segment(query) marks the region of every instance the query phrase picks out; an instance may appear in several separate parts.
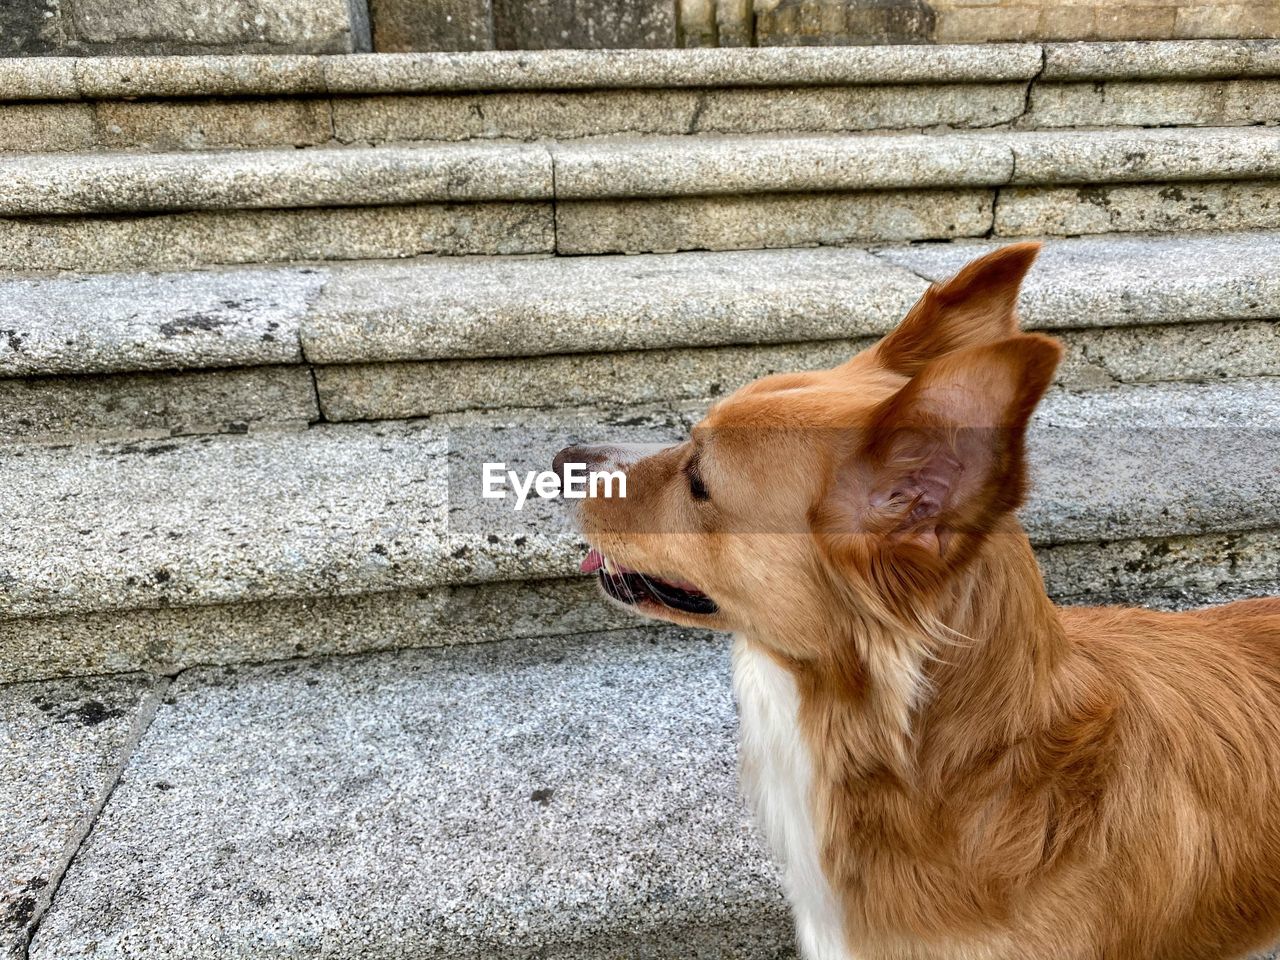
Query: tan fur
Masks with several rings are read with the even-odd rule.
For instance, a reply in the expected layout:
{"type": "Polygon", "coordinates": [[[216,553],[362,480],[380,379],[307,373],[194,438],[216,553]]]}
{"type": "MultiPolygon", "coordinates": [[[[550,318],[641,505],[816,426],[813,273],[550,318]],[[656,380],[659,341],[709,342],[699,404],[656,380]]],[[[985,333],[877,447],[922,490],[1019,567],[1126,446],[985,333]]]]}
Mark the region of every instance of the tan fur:
{"type": "Polygon", "coordinates": [[[840,905],[849,957],[859,960],[1224,960],[1246,956],[1280,939],[1280,599],[1262,599],[1177,615],[1130,608],[1057,608],[1048,599],[1029,543],[1014,515],[1025,493],[1023,432],[1060,356],[1054,340],[1018,333],[1013,304],[1038,247],[1021,243],[989,255],[927,294],[895,333],[835,370],[764,378],[717,404],[686,442],[629,466],[629,498],[585,501],[581,519],[587,538],[615,561],[656,576],[693,582],[720,606],[713,616],[684,614],[650,604],[642,612],[690,625],[734,630],[790,673],[799,695],[798,723],[812,760],[811,810],[823,872],[840,905]],[[692,499],[686,471],[694,457],[711,500],[692,499]]]}

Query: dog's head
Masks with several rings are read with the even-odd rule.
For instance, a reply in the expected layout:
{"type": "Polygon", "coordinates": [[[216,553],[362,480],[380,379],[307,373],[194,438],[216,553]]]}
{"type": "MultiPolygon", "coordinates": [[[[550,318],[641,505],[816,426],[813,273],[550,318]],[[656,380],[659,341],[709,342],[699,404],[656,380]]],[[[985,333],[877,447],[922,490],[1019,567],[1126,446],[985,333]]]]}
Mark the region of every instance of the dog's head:
{"type": "Polygon", "coordinates": [[[971,263],[951,280],[931,287],[897,328],[880,342],[831,370],[769,376],[748,385],[715,405],[684,442],[669,447],[570,447],[557,455],[557,471],[570,462],[626,473],[626,497],[588,497],[580,506],[580,526],[593,549],[582,569],[597,572],[607,595],[639,612],[678,623],[778,637],[822,636],[815,622],[834,603],[901,616],[940,593],[1022,502],[1026,485],[1023,440],[1028,419],[1052,378],[1062,350],[1052,338],[1018,333],[1017,291],[1039,248],[1025,242],[1003,248],[971,263]]]}

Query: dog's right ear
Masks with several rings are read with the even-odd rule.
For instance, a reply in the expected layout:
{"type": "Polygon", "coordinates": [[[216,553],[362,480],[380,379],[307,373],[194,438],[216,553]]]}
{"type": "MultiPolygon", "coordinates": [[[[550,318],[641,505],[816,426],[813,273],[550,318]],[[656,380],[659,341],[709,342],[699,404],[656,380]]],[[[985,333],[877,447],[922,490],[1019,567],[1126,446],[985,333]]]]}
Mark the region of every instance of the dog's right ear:
{"type": "Polygon", "coordinates": [[[1026,488],[1025,433],[1032,413],[1051,381],[1063,349],[1057,341],[1040,335],[1018,335],[998,342],[952,352],[928,364],[898,392],[877,406],[866,422],[850,432],[843,462],[818,517],[818,526],[836,557],[839,543],[856,552],[837,562],[848,563],[860,548],[864,558],[872,558],[899,583],[941,583],[1007,515],[1021,504],[1026,488]]]}
{"type": "Polygon", "coordinates": [[[953,351],[997,342],[1016,335],[1018,331],[1016,304],[1022,281],[1038,255],[1041,245],[1033,241],[1006,246],[973,261],[947,281],[931,286],[895,330],[886,336],[875,348],[879,362],[893,372],[910,377],[915,376],[925,364],[953,351]]]}

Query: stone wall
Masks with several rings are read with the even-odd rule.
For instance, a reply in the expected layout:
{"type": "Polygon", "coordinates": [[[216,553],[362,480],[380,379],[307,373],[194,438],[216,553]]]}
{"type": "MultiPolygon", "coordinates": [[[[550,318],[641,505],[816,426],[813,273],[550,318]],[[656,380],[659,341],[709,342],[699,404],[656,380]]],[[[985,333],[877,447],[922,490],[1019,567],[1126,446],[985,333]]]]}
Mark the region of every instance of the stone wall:
{"type": "Polygon", "coordinates": [[[973,42],[1015,40],[1120,40],[1230,38],[1280,38],[1280,2],[1276,0],[1090,0],[928,0],[936,13],[935,42],[973,42]]]}
{"type": "Polygon", "coordinates": [[[370,49],[366,0],[0,0],[0,56],[239,53],[345,53],[370,49]]]}
{"type": "Polygon", "coordinates": [[[463,49],[520,49],[634,47],[936,43],[1032,40],[1089,40],[1280,37],[1280,0],[371,0],[375,50],[384,51],[463,49]]]}
{"type": "Polygon", "coordinates": [[[381,52],[503,49],[610,48],[984,42],[990,41],[1233,38],[1280,38],[1280,0],[0,0],[0,56],[260,52],[337,53],[374,49],[381,52]]]}

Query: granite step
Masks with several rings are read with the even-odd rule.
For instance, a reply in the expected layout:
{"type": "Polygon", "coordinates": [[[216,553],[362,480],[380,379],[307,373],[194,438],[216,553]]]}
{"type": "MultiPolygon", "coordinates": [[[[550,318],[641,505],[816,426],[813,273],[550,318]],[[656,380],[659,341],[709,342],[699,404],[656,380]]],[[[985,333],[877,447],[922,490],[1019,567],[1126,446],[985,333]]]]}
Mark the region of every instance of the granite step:
{"type": "MultiPolygon", "coordinates": [[[[0,439],[142,437],[300,426],[317,421],[398,419],[475,410],[706,400],[765,373],[833,365],[894,325],[926,287],[994,245],[986,241],[866,249],[813,249],[578,258],[439,258],[400,262],[0,279],[0,439]]],[[[1280,375],[1280,233],[1051,238],[1023,293],[1023,324],[1060,335],[1069,350],[1059,380],[1071,387],[1280,375]]]]}
{"type": "MultiPolygon", "coordinates": [[[[30,684],[0,688],[0,736],[12,734],[18,755],[0,770],[0,808],[12,797],[46,813],[49,833],[79,816],[78,799],[57,785],[28,798],[33,772],[58,765],[90,781],[99,755],[130,755],[109,799],[35,930],[30,959],[291,957],[398,958],[412,956],[556,958],[787,958],[793,956],[791,924],[774,870],[736,789],[734,720],[726,639],[665,629],[615,633],[184,673],[169,685],[142,740],[125,752],[115,742],[133,709],[129,696],[30,684]],[[77,715],[97,696],[119,719],[84,731],[77,715]]],[[[60,875],[42,851],[23,842],[9,872],[29,885],[60,875]]],[[[25,941],[25,925],[6,923],[2,934],[25,941]]]]}
{"type": "MultiPolygon", "coordinates": [[[[303,351],[315,370],[321,408],[329,420],[405,417],[478,409],[708,399],[769,372],[832,366],[895,326],[931,281],[941,280],[997,244],[987,241],[885,248],[793,250],[552,259],[427,261],[336,271],[301,328],[303,351]]],[[[1069,350],[1059,380],[1074,387],[1169,380],[1280,375],[1280,282],[1280,233],[1050,239],[1022,291],[1023,326],[1060,335],[1069,350]]]]}
{"type": "Polygon", "coordinates": [[[887,129],[1016,127],[1025,128],[1257,124],[1280,120],[1280,55],[1275,41],[1205,40],[1167,43],[999,44],[879,47],[875,48],[550,51],[308,58],[295,57],[100,58],[20,61],[0,74],[0,152],[240,149],[483,139],[560,140],[605,136],[790,132],[826,133],[887,129]]]}
{"type": "Polygon", "coordinates": [[[554,149],[556,176],[556,250],[566,255],[764,248],[984,237],[1054,236],[1144,231],[1269,229],[1277,225],[1280,127],[1187,128],[1147,130],[963,131],[946,134],[664,138],[557,145],[554,149]]]}
{"type": "MultiPolygon", "coordinates": [[[[366,649],[371,645],[425,645],[491,636],[560,634],[622,619],[592,595],[591,582],[574,574],[584,548],[561,502],[485,498],[483,464],[500,463],[520,472],[547,469],[553,453],[568,442],[597,439],[671,440],[683,436],[704,407],[698,404],[612,410],[510,411],[411,421],[316,426],[301,432],[208,436],[151,441],[8,445],[0,462],[0,506],[9,530],[0,547],[0,682],[366,649]]],[[[1280,378],[1202,384],[1150,384],[1095,391],[1057,390],[1043,404],[1031,442],[1036,485],[1022,518],[1040,551],[1050,590],[1059,599],[1119,599],[1204,594],[1279,581],[1280,378]]]]}
{"type": "Polygon", "coordinates": [[[576,201],[781,193],[825,193],[944,188],[1274,179],[1280,176],[1280,131],[1267,127],[1136,129],[1040,132],[962,131],[947,134],[661,137],[543,145],[494,143],[177,153],[33,154],[0,159],[0,217],[43,217],[92,214],[378,206],[406,204],[549,200],[576,201]]]}
{"type": "Polygon", "coordinates": [[[692,136],[536,144],[490,143],[173,153],[37,154],[0,158],[0,270],[99,270],[311,259],[395,258],[425,254],[631,253],[765,248],[997,236],[1053,235],[1191,229],[1265,229],[1280,226],[1280,126],[1046,131],[963,131],[939,134],[692,136]]]}
{"type": "Polygon", "coordinates": [[[735,765],[736,721],[729,680],[728,640],[724,636],[661,628],[249,666],[192,669],[169,681],[137,676],[0,687],[0,737],[13,744],[10,761],[0,766],[0,808],[21,809],[19,821],[0,821],[9,856],[0,867],[0,953],[6,960],[300,958],[387,960],[419,956],[643,960],[788,960],[794,956],[792,926],[774,867],[739,795],[735,765]]]}

